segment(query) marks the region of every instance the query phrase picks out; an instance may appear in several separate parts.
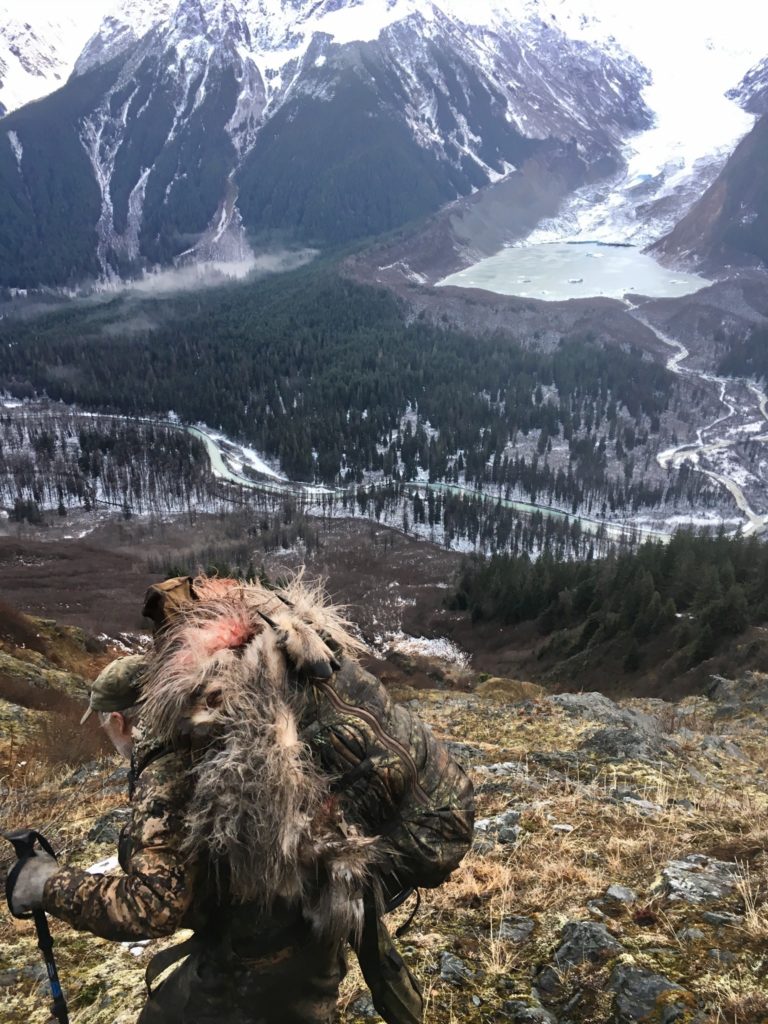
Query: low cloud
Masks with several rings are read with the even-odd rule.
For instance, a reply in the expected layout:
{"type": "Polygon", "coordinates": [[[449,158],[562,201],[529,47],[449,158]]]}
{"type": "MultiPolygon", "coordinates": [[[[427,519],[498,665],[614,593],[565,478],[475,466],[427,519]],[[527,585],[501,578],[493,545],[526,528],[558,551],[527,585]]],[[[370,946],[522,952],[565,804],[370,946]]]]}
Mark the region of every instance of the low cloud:
{"type": "Polygon", "coordinates": [[[283,250],[259,253],[243,260],[226,262],[222,261],[213,261],[148,272],[141,279],[123,283],[121,288],[142,294],[160,295],[218,286],[233,281],[242,280],[250,276],[256,277],[293,270],[312,261],[317,254],[318,250],[306,248],[299,250],[283,250]]]}

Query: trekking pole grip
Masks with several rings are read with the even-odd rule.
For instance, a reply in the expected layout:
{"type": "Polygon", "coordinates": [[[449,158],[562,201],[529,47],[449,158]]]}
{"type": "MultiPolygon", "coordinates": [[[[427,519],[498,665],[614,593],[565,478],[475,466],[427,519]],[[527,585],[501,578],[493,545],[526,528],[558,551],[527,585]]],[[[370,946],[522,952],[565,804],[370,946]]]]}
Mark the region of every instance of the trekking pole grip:
{"type": "MultiPolygon", "coordinates": [[[[52,998],[51,1011],[54,1018],[61,1024],[69,1024],[68,1008],[62,990],[53,952],[53,941],[45,913],[41,908],[26,914],[13,915],[23,919],[34,919],[38,940],[38,946],[43,956],[52,998]]],[[[38,832],[29,828],[12,832],[4,832],[0,834],[12,844],[17,857],[17,863],[9,874],[6,883],[6,894],[9,908],[13,914],[12,901],[12,893],[15,882],[25,863],[36,855],[35,844],[39,844],[40,848],[48,855],[55,858],[55,854],[49,842],[38,832]]]]}

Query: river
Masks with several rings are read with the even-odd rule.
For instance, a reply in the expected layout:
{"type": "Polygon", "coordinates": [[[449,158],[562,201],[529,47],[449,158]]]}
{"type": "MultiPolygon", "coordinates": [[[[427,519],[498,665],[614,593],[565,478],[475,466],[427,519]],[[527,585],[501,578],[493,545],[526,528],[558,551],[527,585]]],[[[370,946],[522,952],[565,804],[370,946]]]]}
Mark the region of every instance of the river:
{"type": "MultiPolygon", "coordinates": [[[[738,460],[735,446],[748,440],[768,443],[768,398],[755,382],[740,378],[722,378],[684,365],[691,354],[682,343],[660,331],[632,310],[632,314],[672,350],[666,365],[669,372],[696,380],[716,390],[725,411],[711,422],[698,428],[696,439],[660,452],[656,457],[661,468],[678,468],[687,463],[729,492],[744,519],[743,535],[763,534],[768,526],[768,512],[757,510],[745,491],[751,479],[755,490],[763,490],[762,484],[738,460]]],[[[295,494],[322,502],[322,498],[350,496],[354,490],[291,482],[279,474],[250,449],[202,426],[187,429],[205,444],[215,475],[242,487],[276,495],[295,494]],[[263,475],[258,479],[244,471],[246,467],[263,475]]],[[[489,501],[525,514],[541,513],[549,517],[578,523],[585,533],[595,534],[602,530],[607,537],[618,540],[630,538],[668,540],[671,534],[669,529],[628,522],[614,522],[553,507],[500,496],[455,484],[420,482],[408,483],[410,491],[461,494],[489,501]]]]}
{"type": "Polygon", "coordinates": [[[745,492],[748,481],[754,480],[755,489],[764,490],[764,485],[740,463],[734,450],[738,444],[749,441],[768,442],[768,397],[754,382],[743,378],[722,378],[683,365],[691,354],[683,344],[660,331],[640,317],[635,317],[673,350],[666,367],[673,373],[692,378],[716,388],[725,412],[707,425],[698,428],[696,441],[670,448],[658,454],[657,459],[662,468],[679,468],[687,462],[731,494],[745,521],[742,532],[745,536],[762,534],[768,526],[768,513],[756,510],[745,492]]]}
{"type": "MultiPolygon", "coordinates": [[[[291,494],[317,500],[319,505],[324,497],[354,497],[355,488],[337,488],[292,482],[278,476],[271,469],[269,477],[258,480],[243,472],[243,466],[249,464],[249,449],[217,432],[198,425],[187,428],[190,433],[205,444],[214,474],[221,479],[245,488],[273,495],[291,494]]],[[[617,541],[654,539],[664,541],[669,541],[669,532],[626,522],[610,522],[597,517],[572,513],[558,508],[500,496],[490,491],[482,492],[466,486],[438,482],[412,481],[407,484],[409,492],[425,494],[428,490],[437,493],[448,493],[480,499],[528,515],[539,513],[551,518],[578,523],[584,533],[595,535],[601,532],[607,537],[617,541]]]]}

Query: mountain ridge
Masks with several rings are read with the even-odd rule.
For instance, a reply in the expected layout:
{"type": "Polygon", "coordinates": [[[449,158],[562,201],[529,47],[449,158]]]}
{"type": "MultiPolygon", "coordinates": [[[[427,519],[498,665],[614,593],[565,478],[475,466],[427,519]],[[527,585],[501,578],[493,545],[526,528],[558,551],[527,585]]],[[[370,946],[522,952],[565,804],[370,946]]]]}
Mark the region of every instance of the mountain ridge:
{"type": "MultiPolygon", "coordinates": [[[[29,240],[39,236],[36,208],[49,202],[29,176],[27,131],[42,138],[40,127],[55,107],[68,125],[65,151],[84,150],[92,169],[84,176],[82,156],[63,161],[52,149],[36,158],[50,169],[52,187],[76,197],[82,229],[76,249],[95,249],[92,256],[74,261],[71,273],[43,272],[40,258],[30,266],[12,258],[15,236],[0,261],[0,284],[14,287],[75,284],[87,276],[109,279],[177,260],[248,258],[251,239],[277,232],[300,242],[328,246],[382,233],[515,173],[515,166],[554,141],[573,145],[587,165],[617,154],[626,135],[651,123],[641,95],[648,72],[616,47],[603,51],[540,20],[526,3],[524,21],[506,26],[465,23],[426,0],[405,0],[387,9],[390,23],[331,35],[315,29],[376,8],[275,3],[266,6],[297,16],[295,36],[286,17],[255,34],[250,21],[263,4],[180,0],[162,24],[156,21],[139,40],[114,30],[118,52],[106,48],[107,64],[96,61],[93,39],[85,50],[89,56],[60,91],[31,110],[15,112],[0,130],[0,172],[10,219],[29,240]],[[96,185],[102,197],[98,216],[79,200],[96,185]],[[67,111],[70,96],[91,96],[67,111]],[[98,74],[115,75],[102,87],[98,74]],[[293,49],[276,48],[293,39],[293,49]]],[[[63,262],[54,244],[53,267],[63,262]]]]}
{"type": "Polygon", "coordinates": [[[43,97],[61,86],[66,81],[87,38],[89,29],[76,18],[59,9],[48,12],[29,11],[4,0],[0,4],[0,118],[6,113],[43,97]]]}
{"type": "MultiPolygon", "coordinates": [[[[681,111],[658,105],[660,93],[669,93],[669,68],[661,64],[652,72],[632,53],[655,54],[646,37],[631,45],[629,14],[618,41],[611,32],[622,21],[598,3],[593,14],[553,0],[483,0],[470,8],[454,0],[185,0],[122,0],[109,8],[83,45],[69,81],[56,93],[11,114],[0,129],[0,211],[11,228],[0,250],[0,286],[23,288],[116,284],[148,269],[202,263],[251,265],[255,249],[295,245],[323,249],[348,245],[436,215],[407,251],[387,260],[423,284],[533,232],[536,242],[595,233],[606,241],[651,242],[688,212],[698,191],[708,186],[751,119],[736,107],[757,111],[764,95],[765,61],[758,62],[723,99],[724,84],[756,46],[724,39],[723,54],[706,67],[722,103],[710,119],[718,126],[698,143],[678,143],[681,111]],[[443,247],[429,254],[430,239],[443,247]],[[69,266],[67,232],[73,233],[69,266]]],[[[702,63],[692,83],[708,80],[702,63]]],[[[696,89],[683,90],[689,105],[696,89]]]]}

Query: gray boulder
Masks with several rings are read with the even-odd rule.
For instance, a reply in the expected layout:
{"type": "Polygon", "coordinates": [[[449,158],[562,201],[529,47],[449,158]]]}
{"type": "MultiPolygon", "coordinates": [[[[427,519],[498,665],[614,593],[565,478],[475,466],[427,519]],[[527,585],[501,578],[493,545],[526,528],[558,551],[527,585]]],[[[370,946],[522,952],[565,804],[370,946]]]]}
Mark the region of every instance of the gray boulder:
{"type": "Polygon", "coordinates": [[[446,741],[446,746],[454,759],[458,761],[464,768],[470,768],[486,756],[486,752],[479,748],[465,742],[457,741],[446,741]]]}
{"type": "Polygon", "coordinates": [[[522,828],[518,825],[521,815],[521,810],[509,809],[493,817],[480,819],[475,822],[475,848],[488,848],[489,844],[496,842],[501,844],[512,845],[518,841],[522,834],[522,828]]]}
{"type": "Polygon", "coordinates": [[[701,903],[720,900],[729,897],[736,887],[739,874],[739,867],[736,863],[719,861],[700,854],[692,854],[680,860],[671,861],[663,870],[661,880],[653,890],[657,893],[662,893],[671,901],[682,901],[690,903],[701,903]]]}
{"type": "MultiPolygon", "coordinates": [[[[591,921],[573,921],[564,926],[561,937],[562,941],[553,958],[553,963],[541,966],[536,973],[534,991],[541,1000],[548,1004],[561,1002],[567,993],[565,973],[568,969],[587,963],[599,967],[607,961],[619,956],[624,950],[620,943],[613,937],[604,924],[591,921]]],[[[581,1001],[580,993],[574,995],[575,1003],[567,1003],[570,1009],[581,1001]]]]}
{"type": "Polygon", "coordinates": [[[40,983],[47,980],[47,975],[46,968],[41,965],[26,965],[19,968],[13,968],[6,970],[0,971],[0,988],[15,986],[20,984],[26,981],[40,983]]]}
{"type": "Polygon", "coordinates": [[[369,995],[363,995],[352,1003],[351,1008],[357,1015],[366,1019],[377,1020],[381,1019],[373,1004],[369,995]]]}
{"type": "Polygon", "coordinates": [[[671,748],[670,741],[658,733],[654,735],[635,727],[620,726],[604,728],[591,733],[580,742],[580,749],[613,760],[633,759],[640,760],[658,760],[669,755],[671,748]]]}
{"type": "Polygon", "coordinates": [[[750,759],[741,750],[734,742],[723,736],[706,736],[702,738],[705,756],[710,760],[717,763],[718,759],[724,755],[734,760],[744,763],[750,763],[750,759]]]}
{"type": "Polygon", "coordinates": [[[611,934],[603,923],[588,921],[579,921],[566,924],[562,932],[562,943],[554,956],[555,965],[561,970],[578,965],[587,961],[594,964],[602,963],[622,953],[624,948],[611,934]]]}
{"type": "Polygon", "coordinates": [[[457,956],[445,950],[441,955],[440,968],[440,978],[459,987],[464,987],[474,976],[474,972],[457,956]]]}
{"type": "Polygon", "coordinates": [[[663,809],[660,805],[633,795],[625,795],[618,801],[625,806],[634,808],[641,816],[650,817],[660,813],[663,809]]]}
{"type": "Polygon", "coordinates": [[[768,714],[768,682],[765,677],[757,673],[747,673],[743,678],[733,680],[718,676],[713,676],[705,691],[706,696],[718,706],[715,712],[715,718],[731,717],[745,711],[768,714]]]}
{"type": "Polygon", "coordinates": [[[655,717],[632,709],[622,707],[602,694],[601,693],[561,694],[552,696],[546,699],[561,708],[569,715],[599,722],[611,727],[625,727],[649,735],[653,735],[659,732],[659,723],[655,717]]]}
{"type": "Polygon", "coordinates": [[[530,917],[511,915],[503,918],[498,931],[498,938],[518,944],[525,942],[530,937],[534,930],[535,926],[535,922],[530,917]]]}
{"type": "Polygon", "coordinates": [[[503,1005],[502,1010],[514,1024],[557,1024],[556,1018],[548,1011],[542,1007],[532,1006],[520,1000],[508,1000],[503,1005]]]}
{"type": "Polygon", "coordinates": [[[636,902],[637,898],[635,891],[627,887],[617,884],[612,884],[605,892],[605,899],[618,904],[630,905],[636,902]]]}
{"type": "Polygon", "coordinates": [[[739,915],[723,911],[718,912],[712,911],[707,911],[701,914],[702,920],[717,927],[738,927],[744,924],[744,918],[739,915]]]}
{"type": "Polygon", "coordinates": [[[715,948],[708,951],[708,957],[712,960],[719,964],[732,964],[736,958],[733,951],[715,948]]]}
{"type": "Polygon", "coordinates": [[[663,976],[635,967],[620,965],[613,970],[607,988],[616,993],[614,1008],[614,1024],[671,1024],[677,1021],[682,1021],[691,1007],[691,997],[687,991],[663,976]]]}

